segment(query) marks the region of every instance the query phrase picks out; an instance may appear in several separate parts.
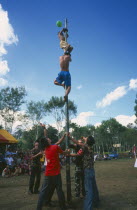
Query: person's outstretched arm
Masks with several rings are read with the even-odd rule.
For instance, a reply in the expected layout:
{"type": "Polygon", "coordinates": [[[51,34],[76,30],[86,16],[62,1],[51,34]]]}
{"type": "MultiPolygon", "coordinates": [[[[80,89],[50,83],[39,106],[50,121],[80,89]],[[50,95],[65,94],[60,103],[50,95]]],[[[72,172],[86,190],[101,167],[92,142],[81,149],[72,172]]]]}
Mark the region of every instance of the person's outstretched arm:
{"type": "Polygon", "coordinates": [[[63,34],[63,30],[62,29],[59,33],[58,31],[58,37],[61,42],[61,40],[65,41],[65,38],[63,34]]]}
{"type": "Polygon", "coordinates": [[[67,155],[73,157],[84,155],[83,154],[83,149],[81,149],[76,153],[71,153],[67,155]]]}
{"type": "Polygon", "coordinates": [[[37,153],[36,155],[32,155],[30,159],[34,159],[40,155],[41,156],[42,156],[42,152],[37,153]]]}
{"type": "Polygon", "coordinates": [[[69,133],[69,137],[72,142],[73,140],[73,143],[78,144],[77,140],[76,140],[70,136],[70,135],[69,133]]]}
{"type": "Polygon", "coordinates": [[[55,144],[58,145],[65,139],[66,135],[65,133],[55,144]]]}
{"type": "Polygon", "coordinates": [[[86,145],[87,142],[87,137],[82,137],[82,139],[86,145]]]}
{"type": "Polygon", "coordinates": [[[41,123],[40,122],[40,126],[44,128],[44,136],[47,137],[47,132],[46,125],[41,123]]]}

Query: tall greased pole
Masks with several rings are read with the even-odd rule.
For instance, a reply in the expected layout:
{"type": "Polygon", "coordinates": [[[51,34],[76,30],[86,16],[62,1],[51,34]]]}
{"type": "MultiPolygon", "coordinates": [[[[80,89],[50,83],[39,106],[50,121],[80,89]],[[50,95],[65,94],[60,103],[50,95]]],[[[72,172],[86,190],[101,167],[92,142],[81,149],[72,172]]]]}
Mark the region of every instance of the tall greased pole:
{"type": "MultiPolygon", "coordinates": [[[[70,202],[71,200],[71,185],[70,170],[70,157],[68,156],[66,156],[66,176],[67,192],[67,201],[70,202]]],[[[69,117],[68,104],[68,100],[66,100],[65,103],[65,109],[66,125],[66,132],[69,133],[69,117]]],[[[66,149],[70,148],[69,147],[69,138],[70,137],[66,136],[66,149]]],[[[65,21],[65,28],[68,29],[68,23],[66,18],[65,21]]],[[[67,43],[67,31],[65,31],[65,40],[67,43]]],[[[65,87],[65,91],[67,88],[68,87],[65,87]]]]}

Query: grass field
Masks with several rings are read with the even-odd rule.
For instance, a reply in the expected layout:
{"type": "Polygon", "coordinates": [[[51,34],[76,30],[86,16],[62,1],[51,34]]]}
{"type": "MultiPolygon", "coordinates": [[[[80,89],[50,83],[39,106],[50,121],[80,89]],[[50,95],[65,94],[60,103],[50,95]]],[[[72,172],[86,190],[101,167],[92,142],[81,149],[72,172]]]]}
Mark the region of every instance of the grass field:
{"type": "MultiPolygon", "coordinates": [[[[119,159],[121,160],[97,161],[95,164],[96,178],[99,190],[101,203],[98,209],[101,210],[137,210],[137,168],[134,168],[134,159],[124,159],[126,160],[119,159]]],[[[35,210],[38,198],[38,195],[27,195],[29,178],[28,174],[23,176],[14,177],[8,178],[0,178],[0,210],[16,210],[14,209],[23,210],[35,210]]],[[[74,166],[71,166],[72,202],[73,209],[82,210],[83,203],[82,199],[75,198],[74,193],[74,166]]],[[[54,208],[49,208],[43,207],[43,210],[45,209],[49,210],[50,209],[59,210],[57,196],[55,191],[52,201],[58,206],[54,208]]],[[[62,170],[63,188],[66,195],[65,174],[65,165],[62,170]]],[[[43,174],[42,177],[43,180],[43,174]]]]}

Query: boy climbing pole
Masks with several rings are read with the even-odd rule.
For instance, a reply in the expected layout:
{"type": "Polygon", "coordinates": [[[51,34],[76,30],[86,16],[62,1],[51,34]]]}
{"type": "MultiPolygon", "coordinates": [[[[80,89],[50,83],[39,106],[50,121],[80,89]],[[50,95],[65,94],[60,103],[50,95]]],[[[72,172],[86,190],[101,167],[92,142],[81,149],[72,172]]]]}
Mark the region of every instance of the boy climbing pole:
{"type": "MultiPolygon", "coordinates": [[[[70,44],[69,45],[65,39],[65,37],[64,33],[68,32],[68,29],[67,28],[63,28],[59,33],[58,31],[58,37],[60,41],[60,49],[61,47],[64,51],[64,54],[70,54],[73,49],[73,48],[70,44]]],[[[67,37],[68,39],[68,35],[67,33],[67,37]]]]}
{"type": "Polygon", "coordinates": [[[69,72],[69,62],[71,62],[71,56],[69,55],[62,55],[64,56],[60,56],[60,66],[61,70],[54,82],[55,85],[57,85],[61,86],[65,88],[66,86],[65,97],[64,95],[64,100],[65,102],[68,98],[68,94],[70,93],[71,87],[71,76],[69,72]]]}
{"type": "Polygon", "coordinates": [[[60,46],[64,51],[64,55],[60,56],[60,64],[61,72],[59,73],[57,78],[55,79],[54,84],[57,85],[64,87],[66,91],[65,92],[64,101],[67,101],[68,99],[68,94],[70,93],[71,89],[71,76],[69,72],[69,62],[73,61],[71,59],[71,55],[70,53],[72,52],[73,48],[70,44],[67,43],[68,33],[67,35],[68,30],[67,28],[63,28],[59,33],[58,31],[58,35],[60,42],[60,46]]]}

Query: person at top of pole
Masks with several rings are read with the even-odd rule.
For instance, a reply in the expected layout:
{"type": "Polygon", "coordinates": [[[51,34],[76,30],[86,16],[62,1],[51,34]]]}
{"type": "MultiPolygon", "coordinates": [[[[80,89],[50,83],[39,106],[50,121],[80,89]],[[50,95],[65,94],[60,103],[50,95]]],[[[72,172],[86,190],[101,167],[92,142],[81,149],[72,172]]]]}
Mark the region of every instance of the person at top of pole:
{"type": "MultiPolygon", "coordinates": [[[[64,54],[69,54],[70,55],[71,51],[72,53],[73,47],[69,44],[68,44],[65,38],[65,33],[69,32],[68,31],[68,29],[67,28],[63,28],[59,33],[58,31],[58,37],[60,41],[60,48],[64,50],[64,54]]],[[[66,34],[66,38],[68,38],[68,34],[66,34]]]]}

